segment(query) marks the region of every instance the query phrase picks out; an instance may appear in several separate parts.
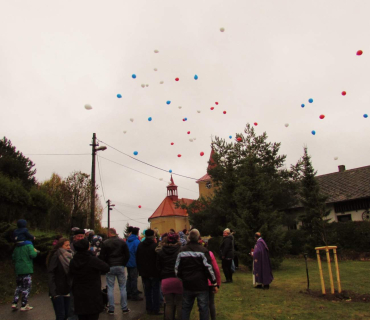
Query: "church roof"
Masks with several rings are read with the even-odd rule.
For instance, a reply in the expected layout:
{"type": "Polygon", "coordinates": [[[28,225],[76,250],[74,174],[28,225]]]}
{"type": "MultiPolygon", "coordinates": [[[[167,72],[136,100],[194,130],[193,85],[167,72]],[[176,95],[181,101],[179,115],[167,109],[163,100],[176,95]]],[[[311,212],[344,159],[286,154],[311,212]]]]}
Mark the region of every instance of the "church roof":
{"type": "Polygon", "coordinates": [[[210,175],[208,175],[208,173],[206,174],[196,181],[196,183],[198,183],[202,181],[210,181],[211,179],[210,175]]]}
{"type": "Polygon", "coordinates": [[[172,173],[171,175],[170,184],[167,186],[176,186],[177,188],[177,186],[174,182],[173,178],[172,177],[172,173]]]}
{"type": "MultiPolygon", "coordinates": [[[[175,204],[171,198],[170,197],[166,197],[155,211],[149,218],[150,219],[161,217],[179,216],[188,217],[188,214],[186,210],[179,208],[175,208],[175,204]]],[[[178,199],[178,201],[182,204],[190,205],[194,200],[185,198],[178,199]]]]}

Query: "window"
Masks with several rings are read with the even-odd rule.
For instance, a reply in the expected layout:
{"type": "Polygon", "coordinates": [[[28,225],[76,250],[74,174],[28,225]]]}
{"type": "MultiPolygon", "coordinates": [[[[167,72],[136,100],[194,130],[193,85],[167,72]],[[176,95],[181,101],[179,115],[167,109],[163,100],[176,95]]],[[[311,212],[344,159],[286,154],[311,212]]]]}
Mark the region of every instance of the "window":
{"type": "Polygon", "coordinates": [[[352,221],[351,214],[345,214],[343,215],[339,215],[337,216],[338,222],[343,222],[352,221]]]}

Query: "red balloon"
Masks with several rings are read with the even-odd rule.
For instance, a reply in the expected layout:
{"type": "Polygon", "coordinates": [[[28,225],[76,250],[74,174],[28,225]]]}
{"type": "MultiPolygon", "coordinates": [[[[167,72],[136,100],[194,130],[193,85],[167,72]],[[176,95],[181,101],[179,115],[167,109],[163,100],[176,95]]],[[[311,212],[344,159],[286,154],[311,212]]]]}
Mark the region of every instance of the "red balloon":
{"type": "Polygon", "coordinates": [[[359,56],[363,54],[363,51],[362,50],[358,50],[356,54],[357,55],[359,56]]]}
{"type": "Polygon", "coordinates": [[[226,114],[226,111],[223,111],[223,114],[226,114]]]}
{"type": "Polygon", "coordinates": [[[171,141],[171,145],[174,145],[173,141],[172,143],[171,141]]]}
{"type": "Polygon", "coordinates": [[[218,105],[218,102],[215,102],[216,105],[218,105]]]}
{"type": "Polygon", "coordinates": [[[175,81],[179,81],[179,78],[175,78],[175,81]]]}
{"type": "Polygon", "coordinates": [[[346,91],[342,91],[342,95],[345,96],[346,95],[346,91]]]}
{"type": "Polygon", "coordinates": [[[242,138],[241,137],[237,137],[236,141],[237,140],[239,142],[243,141],[242,140],[242,138]]]}
{"type": "Polygon", "coordinates": [[[212,107],[209,109],[214,110],[214,107],[212,107]]]}
{"type": "Polygon", "coordinates": [[[183,121],[185,121],[185,118],[183,118],[183,121]]]}
{"type": "Polygon", "coordinates": [[[190,134],[190,131],[188,131],[187,134],[190,134]]]}
{"type": "Polygon", "coordinates": [[[181,157],[181,154],[178,154],[178,157],[181,157]]]}
{"type": "Polygon", "coordinates": [[[254,122],[254,125],[257,126],[259,124],[256,122],[254,122]]]}
{"type": "Polygon", "coordinates": [[[324,116],[323,114],[319,116],[320,119],[324,119],[325,118],[325,114],[324,116]]]}
{"type": "Polygon", "coordinates": [[[204,156],[204,152],[200,152],[200,156],[204,156]]]}
{"type": "Polygon", "coordinates": [[[138,208],[141,208],[141,205],[139,205],[138,208]]]}

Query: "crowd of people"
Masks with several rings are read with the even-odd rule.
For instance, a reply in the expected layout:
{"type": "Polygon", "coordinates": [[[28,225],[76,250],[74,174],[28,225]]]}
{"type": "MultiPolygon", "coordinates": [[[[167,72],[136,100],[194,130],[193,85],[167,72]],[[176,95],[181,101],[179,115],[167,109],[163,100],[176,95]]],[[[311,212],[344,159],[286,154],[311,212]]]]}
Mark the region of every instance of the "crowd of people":
{"type": "MultiPolygon", "coordinates": [[[[58,235],[53,243],[53,248],[49,253],[46,261],[48,274],[49,294],[55,312],[56,320],[97,320],[104,307],[111,316],[115,314],[114,287],[117,278],[120,295],[120,309],[123,314],[130,312],[128,301],[144,301],[138,288],[138,277],[141,276],[145,295],[146,312],[151,315],[163,315],[166,320],[188,320],[196,298],[197,300],[200,320],[216,319],[215,296],[221,286],[221,275],[214,253],[208,250],[197,229],[177,231],[170,229],[167,233],[160,235],[157,230],[148,229],[143,232],[143,237],[140,237],[139,228],[129,227],[125,238],[120,238],[114,227],[108,230],[108,238],[103,241],[103,236],[95,235],[94,231],[74,228],[70,240],[58,235]],[[106,274],[106,289],[102,291],[101,282],[101,274],[106,274]],[[164,312],[160,311],[164,305],[164,312]]],[[[35,238],[28,233],[26,220],[18,220],[18,229],[14,232],[16,243],[13,256],[17,278],[17,285],[12,306],[13,310],[17,310],[20,297],[22,295],[20,311],[26,311],[34,309],[27,303],[32,282],[33,266],[32,260],[37,256],[38,252],[33,246],[32,242],[35,238]]],[[[256,245],[253,251],[255,288],[268,289],[273,278],[268,255],[268,247],[258,232],[256,238],[256,245]]],[[[235,251],[234,235],[229,229],[225,229],[219,252],[225,277],[224,284],[233,283],[233,273],[238,266],[235,251]]]]}

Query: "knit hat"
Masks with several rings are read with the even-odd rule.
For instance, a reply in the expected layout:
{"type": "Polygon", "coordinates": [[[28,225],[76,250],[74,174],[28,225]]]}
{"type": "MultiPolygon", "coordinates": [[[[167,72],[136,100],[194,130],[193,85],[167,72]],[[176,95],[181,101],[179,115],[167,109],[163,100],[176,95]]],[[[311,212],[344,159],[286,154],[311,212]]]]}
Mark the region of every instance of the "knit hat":
{"type": "Polygon", "coordinates": [[[145,236],[147,237],[154,236],[154,230],[150,229],[147,229],[145,232],[145,236]]]}
{"type": "Polygon", "coordinates": [[[73,245],[76,251],[79,252],[87,251],[89,248],[89,243],[87,239],[84,239],[80,240],[74,243],[73,245]]]}
{"type": "Polygon", "coordinates": [[[169,233],[167,236],[167,242],[169,243],[173,243],[173,244],[178,242],[179,236],[177,233],[169,233]]]}

